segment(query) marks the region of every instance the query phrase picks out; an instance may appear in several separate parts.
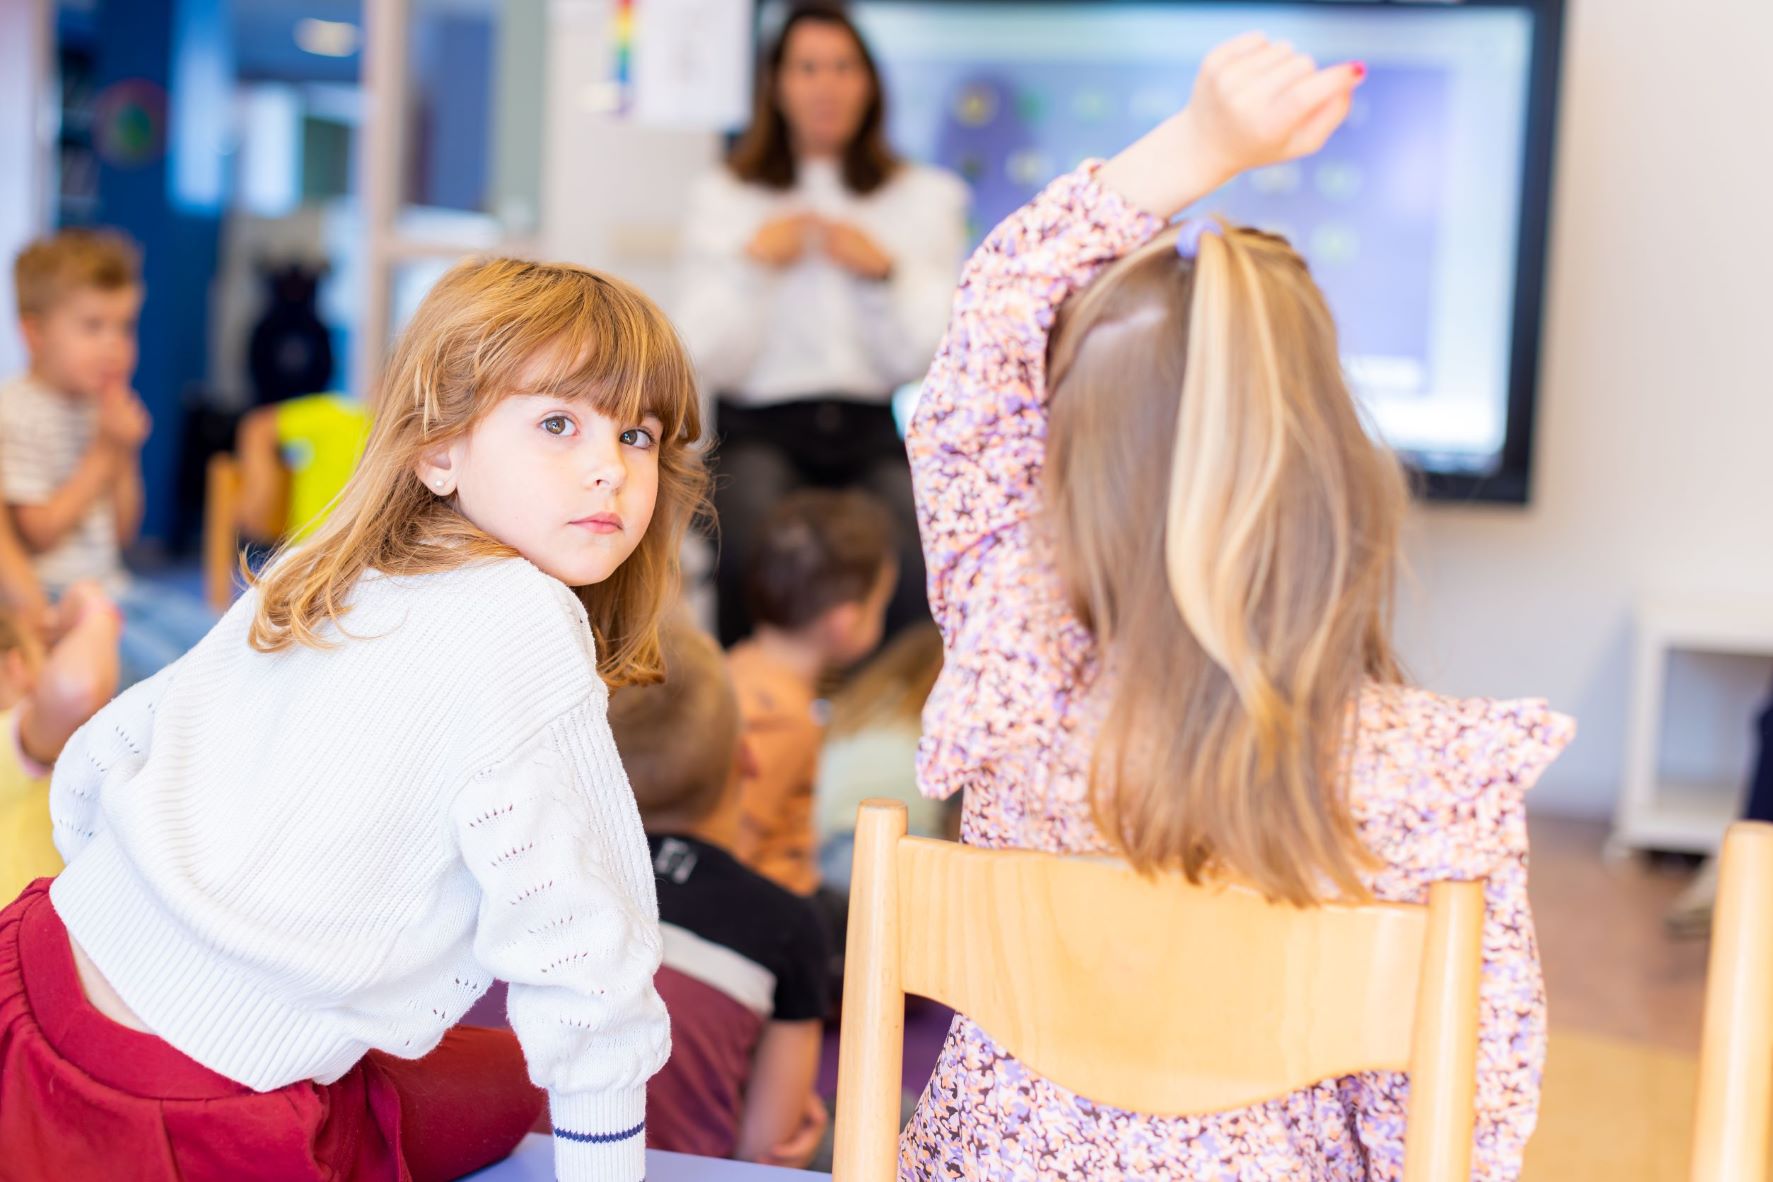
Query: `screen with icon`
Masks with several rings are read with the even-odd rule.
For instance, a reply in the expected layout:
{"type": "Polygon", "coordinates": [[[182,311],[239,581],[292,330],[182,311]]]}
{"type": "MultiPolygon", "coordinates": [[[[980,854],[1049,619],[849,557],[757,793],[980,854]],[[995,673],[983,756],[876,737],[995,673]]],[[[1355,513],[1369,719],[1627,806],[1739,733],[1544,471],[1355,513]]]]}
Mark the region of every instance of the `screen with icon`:
{"type": "Polygon", "coordinates": [[[1302,47],[1323,63],[1359,59],[1369,70],[1347,122],[1315,157],[1241,176],[1188,212],[1218,214],[1286,236],[1305,257],[1337,316],[1348,377],[1377,434],[1423,472],[1431,494],[1524,501],[1533,410],[1559,0],[1450,5],[1348,2],[1226,3],[857,0],[849,7],[879,62],[889,97],[889,132],[896,148],[911,158],[954,170],[972,185],[975,242],[1050,179],[1092,156],[1107,156],[1185,105],[1198,63],[1214,45],[1251,28],[1302,47]]]}

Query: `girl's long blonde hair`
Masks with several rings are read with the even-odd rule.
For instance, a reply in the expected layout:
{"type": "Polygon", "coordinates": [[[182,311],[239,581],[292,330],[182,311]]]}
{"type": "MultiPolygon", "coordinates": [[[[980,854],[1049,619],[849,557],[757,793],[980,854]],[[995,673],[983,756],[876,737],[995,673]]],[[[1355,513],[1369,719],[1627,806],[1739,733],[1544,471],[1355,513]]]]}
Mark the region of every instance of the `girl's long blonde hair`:
{"type": "Polygon", "coordinates": [[[1225,225],[1201,236],[1196,260],[1179,258],[1173,229],[1112,266],[1063,307],[1050,351],[1051,457],[1048,472],[1061,571],[1075,606],[1099,639],[1110,696],[1091,775],[1097,821],[1137,867],[1236,876],[1274,897],[1305,905],[1328,894],[1366,898],[1359,871],[1370,862],[1351,819],[1345,789],[1356,705],[1363,683],[1401,679],[1390,641],[1390,619],[1406,485],[1396,458],[1370,438],[1343,378],[1334,323],[1304,263],[1282,238],[1225,225]]]}
{"type": "Polygon", "coordinates": [[[363,457],[324,525],[300,547],[271,564],[258,584],[259,600],[249,639],[261,651],[327,644],[322,628],[343,621],[351,587],[369,569],[400,576],[435,572],[517,552],[486,534],[422,483],[414,471],[422,455],[467,433],[502,397],[519,392],[582,398],[603,415],[634,423],[649,412],[661,420],[658,497],[652,521],[633,554],[601,584],[577,589],[596,635],[600,674],[613,686],[649,683],[661,679],[660,621],[675,601],[680,579],[679,552],[685,531],[705,504],[706,478],[700,446],[702,429],[693,367],[670,322],[650,300],[626,283],[583,267],[491,257],[456,265],[432,288],[399,341],[373,404],[373,426],[363,457]]]}

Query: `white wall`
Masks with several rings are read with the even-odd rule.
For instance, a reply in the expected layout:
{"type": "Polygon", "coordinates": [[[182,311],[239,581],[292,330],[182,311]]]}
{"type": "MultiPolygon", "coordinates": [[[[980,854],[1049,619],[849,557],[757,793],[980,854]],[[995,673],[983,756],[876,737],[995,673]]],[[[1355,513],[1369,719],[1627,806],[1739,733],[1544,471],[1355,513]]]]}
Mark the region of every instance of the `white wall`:
{"type": "Polygon", "coordinates": [[[1542,811],[1609,814],[1621,775],[1633,604],[1646,593],[1733,592],[1773,598],[1773,250],[1773,104],[1764,79],[1773,41],[1773,5],[1763,0],[1573,0],[1568,27],[1533,506],[1525,512],[1430,506],[1416,514],[1412,554],[1418,586],[1402,614],[1400,635],[1413,672],[1435,687],[1463,693],[1545,695],[1581,720],[1580,738],[1536,793],[1542,811]]]}
{"type": "MultiPolygon", "coordinates": [[[[1623,751],[1632,605],[1647,592],[1726,591],[1773,597],[1773,377],[1773,102],[1765,78],[1773,46],[1773,5],[1764,0],[1570,0],[1533,505],[1528,510],[1427,506],[1414,515],[1410,557],[1415,577],[1400,614],[1400,640],[1413,673],[1432,687],[1461,694],[1544,695],[1582,721],[1581,737],[1534,795],[1541,811],[1607,815],[1618,789],[1623,751]]],[[[555,0],[544,208],[546,249],[626,273],[659,296],[668,294],[668,255],[685,179],[715,154],[713,137],[647,132],[587,114],[575,65],[595,60],[601,17],[596,0],[555,0]]],[[[1745,754],[1733,720],[1720,732],[1726,765],[1745,754]]]]}
{"type": "Polygon", "coordinates": [[[541,252],[619,273],[667,305],[672,298],[672,264],[691,180],[717,160],[721,141],[713,133],[651,129],[602,113],[608,107],[607,60],[612,7],[609,0],[552,0],[549,9],[547,76],[547,125],[543,158],[541,252]]]}
{"type": "Polygon", "coordinates": [[[48,215],[49,157],[46,141],[45,106],[49,97],[50,33],[49,0],[0,0],[0,265],[0,375],[9,376],[25,366],[23,345],[16,327],[16,311],[11,277],[12,261],[27,242],[44,231],[48,215]]]}

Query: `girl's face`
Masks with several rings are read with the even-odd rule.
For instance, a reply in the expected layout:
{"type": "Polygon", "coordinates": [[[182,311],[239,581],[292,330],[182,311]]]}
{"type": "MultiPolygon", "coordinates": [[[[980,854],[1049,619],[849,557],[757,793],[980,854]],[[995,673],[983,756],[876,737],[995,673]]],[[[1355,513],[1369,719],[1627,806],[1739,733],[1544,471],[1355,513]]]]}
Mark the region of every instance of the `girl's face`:
{"type": "Polygon", "coordinates": [[[418,469],[419,478],[438,495],[453,496],[460,511],[481,530],[515,549],[538,568],[572,587],[588,586],[606,580],[635,550],[651,522],[658,490],[658,449],[663,428],[658,418],[649,414],[634,422],[615,421],[596,411],[589,402],[552,395],[516,394],[502,399],[470,432],[426,457],[418,469]]]}

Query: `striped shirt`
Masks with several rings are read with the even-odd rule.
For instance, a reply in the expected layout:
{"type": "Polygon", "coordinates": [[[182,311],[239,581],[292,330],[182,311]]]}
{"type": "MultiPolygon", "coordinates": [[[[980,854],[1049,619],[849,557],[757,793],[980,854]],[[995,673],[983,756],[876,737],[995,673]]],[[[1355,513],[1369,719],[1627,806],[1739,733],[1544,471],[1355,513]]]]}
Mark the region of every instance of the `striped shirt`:
{"type": "MultiPolygon", "coordinates": [[[[59,392],[26,374],[0,386],[0,491],[10,506],[45,505],[74,473],[97,437],[98,409],[96,402],[59,392]]],[[[115,596],[128,587],[128,576],[121,559],[113,497],[107,489],[57,545],[35,556],[32,565],[50,595],[59,597],[73,582],[94,580],[115,596]]]]}

